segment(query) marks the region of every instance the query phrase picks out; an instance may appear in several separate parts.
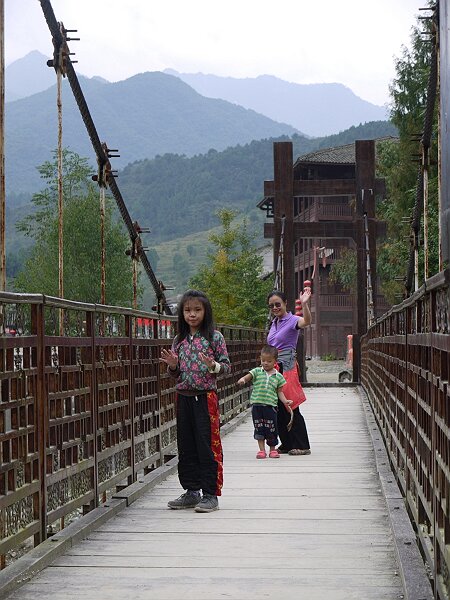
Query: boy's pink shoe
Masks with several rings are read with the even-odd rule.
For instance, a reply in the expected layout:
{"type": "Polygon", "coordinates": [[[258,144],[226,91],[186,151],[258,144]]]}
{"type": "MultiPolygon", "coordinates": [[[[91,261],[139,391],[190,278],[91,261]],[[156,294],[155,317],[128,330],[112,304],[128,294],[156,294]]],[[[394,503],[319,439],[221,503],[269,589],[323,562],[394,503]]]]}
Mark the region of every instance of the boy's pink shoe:
{"type": "Polygon", "coordinates": [[[269,457],[272,458],[280,458],[280,455],[278,451],[276,450],[272,450],[271,452],[270,450],[269,457]]]}
{"type": "Polygon", "coordinates": [[[265,459],[267,456],[265,451],[259,451],[256,456],[257,459],[265,459]]]}

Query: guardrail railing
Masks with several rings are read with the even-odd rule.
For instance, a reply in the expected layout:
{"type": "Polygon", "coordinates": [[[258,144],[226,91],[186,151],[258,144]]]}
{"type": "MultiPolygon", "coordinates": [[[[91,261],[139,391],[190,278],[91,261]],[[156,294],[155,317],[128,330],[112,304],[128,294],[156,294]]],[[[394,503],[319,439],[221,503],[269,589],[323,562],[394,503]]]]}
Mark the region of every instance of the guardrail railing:
{"type": "Polygon", "coordinates": [[[362,339],[361,350],[362,358],[361,381],[367,393],[384,436],[387,449],[411,516],[417,528],[418,537],[434,583],[437,598],[447,598],[450,591],[450,403],[449,371],[450,367],[450,269],[427,280],[424,286],[402,303],[394,307],[374,324],[362,339]]]}

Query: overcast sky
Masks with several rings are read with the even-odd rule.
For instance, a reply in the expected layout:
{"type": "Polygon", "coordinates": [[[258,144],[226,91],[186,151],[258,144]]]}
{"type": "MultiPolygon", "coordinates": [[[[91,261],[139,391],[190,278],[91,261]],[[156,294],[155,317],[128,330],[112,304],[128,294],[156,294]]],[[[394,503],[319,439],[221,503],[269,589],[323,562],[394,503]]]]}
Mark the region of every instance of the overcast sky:
{"type": "MultiPolygon", "coordinates": [[[[77,71],[88,76],[100,75],[111,81],[124,79],[136,73],[172,68],[182,72],[200,72],[232,77],[253,77],[263,74],[270,74],[292,82],[305,83],[338,82],[350,87],[360,97],[377,104],[388,102],[388,85],[394,75],[394,56],[401,56],[401,45],[409,45],[410,32],[420,8],[426,5],[426,0],[228,0],[159,0],[53,0],[52,4],[57,21],[62,21],[67,29],[77,29],[81,41],[69,43],[71,51],[76,51],[77,71]]],[[[49,56],[52,52],[51,38],[38,0],[5,0],[5,56],[7,65],[35,49],[49,56]]]]}

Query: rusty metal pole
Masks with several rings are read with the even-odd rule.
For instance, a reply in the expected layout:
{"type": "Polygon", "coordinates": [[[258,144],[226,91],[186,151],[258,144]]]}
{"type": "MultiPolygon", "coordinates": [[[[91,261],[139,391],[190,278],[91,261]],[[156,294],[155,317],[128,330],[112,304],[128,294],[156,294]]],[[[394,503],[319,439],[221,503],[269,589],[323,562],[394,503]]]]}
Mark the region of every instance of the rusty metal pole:
{"type": "Polygon", "coordinates": [[[132,261],[133,267],[133,307],[136,311],[137,309],[137,258],[133,257],[132,261]]]}
{"type": "Polygon", "coordinates": [[[101,237],[101,304],[106,305],[106,267],[105,263],[106,259],[105,231],[105,187],[101,184],[100,191],[100,215],[101,237]]]}
{"type": "Polygon", "coordinates": [[[4,0],[0,0],[0,290],[6,290],[6,226],[5,219],[6,215],[5,200],[5,166],[4,143],[4,93],[5,89],[4,84],[4,0]]]}
{"type": "Polygon", "coordinates": [[[439,112],[440,124],[440,150],[439,173],[441,203],[440,208],[441,249],[442,257],[442,267],[447,269],[450,264],[450,178],[449,174],[450,164],[450,132],[449,117],[450,95],[450,8],[448,2],[440,1],[439,6],[439,78],[440,100],[439,112]]]}
{"type": "Polygon", "coordinates": [[[429,231],[428,208],[429,191],[428,187],[429,173],[429,155],[427,149],[423,147],[422,152],[423,185],[423,224],[424,246],[424,280],[426,281],[429,276],[429,231]]]}
{"type": "MultiPolygon", "coordinates": [[[[58,294],[60,298],[64,298],[64,260],[63,251],[64,253],[63,212],[64,205],[63,198],[63,157],[62,134],[62,65],[61,63],[56,73],[57,77],[57,102],[58,124],[58,139],[57,158],[58,180],[58,294]]],[[[60,308],[59,313],[59,334],[62,338],[64,334],[64,309],[60,308]]],[[[65,521],[64,516],[60,518],[60,529],[63,530],[65,526],[65,521]]]]}
{"type": "MultiPolygon", "coordinates": [[[[64,270],[63,247],[64,236],[63,235],[63,159],[62,136],[62,72],[58,68],[57,75],[57,102],[58,124],[58,139],[57,158],[58,180],[58,294],[60,298],[64,298],[64,270]]],[[[61,308],[60,313],[59,332],[62,337],[63,334],[63,313],[61,308]]]]}

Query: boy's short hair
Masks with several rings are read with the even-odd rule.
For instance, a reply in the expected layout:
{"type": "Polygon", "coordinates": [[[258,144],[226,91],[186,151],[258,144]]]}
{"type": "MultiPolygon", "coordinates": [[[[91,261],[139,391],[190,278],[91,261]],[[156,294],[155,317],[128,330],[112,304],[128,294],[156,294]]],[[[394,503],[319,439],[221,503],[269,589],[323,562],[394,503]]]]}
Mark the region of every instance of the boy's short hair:
{"type": "Polygon", "coordinates": [[[264,354],[272,356],[275,360],[278,358],[278,349],[274,346],[266,344],[262,347],[260,355],[264,354]]]}

